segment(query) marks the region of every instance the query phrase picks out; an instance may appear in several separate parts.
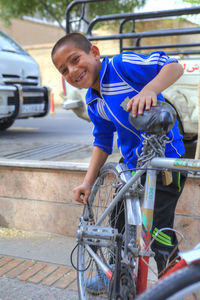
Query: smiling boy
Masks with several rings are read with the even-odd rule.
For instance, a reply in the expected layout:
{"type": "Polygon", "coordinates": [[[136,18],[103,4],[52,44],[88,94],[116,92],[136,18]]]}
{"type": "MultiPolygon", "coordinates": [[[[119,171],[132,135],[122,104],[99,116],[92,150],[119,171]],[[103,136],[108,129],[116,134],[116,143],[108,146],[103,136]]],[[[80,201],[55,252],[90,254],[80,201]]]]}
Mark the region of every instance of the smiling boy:
{"type": "MultiPolygon", "coordinates": [[[[156,106],[157,100],[164,101],[161,92],[175,82],[183,73],[183,69],[176,59],[168,57],[164,52],[160,51],[154,52],[147,56],[130,52],[124,52],[113,57],[110,62],[106,56],[101,63],[99,49],[93,45],[82,35],[78,33],[72,33],[61,38],[55,45],[52,51],[52,59],[56,67],[68,83],[75,87],[88,89],[86,97],[86,102],[88,106],[88,113],[94,125],[94,146],[92,155],[87,173],[82,184],[74,189],[74,194],[75,200],[86,205],[91,189],[100,169],[107,159],[108,155],[112,153],[113,137],[115,131],[118,135],[118,146],[123,156],[123,161],[130,168],[135,168],[137,163],[137,159],[142,147],[142,142],[141,133],[134,128],[128,121],[128,115],[131,110],[134,117],[138,114],[142,114],[144,109],[149,110],[151,106],[156,106]]],[[[173,227],[174,215],[175,207],[183,187],[185,179],[184,176],[179,176],[173,173],[173,183],[167,187],[163,187],[162,182],[158,182],[157,186],[153,229],[159,229],[165,227],[173,227]]],[[[168,135],[169,139],[166,148],[166,157],[181,157],[184,153],[184,147],[181,136],[178,129],[177,121],[168,135]]],[[[172,250],[177,242],[175,234],[169,232],[170,245],[167,245],[157,238],[154,244],[155,258],[160,272],[165,265],[166,261],[166,257],[172,250]]]]}

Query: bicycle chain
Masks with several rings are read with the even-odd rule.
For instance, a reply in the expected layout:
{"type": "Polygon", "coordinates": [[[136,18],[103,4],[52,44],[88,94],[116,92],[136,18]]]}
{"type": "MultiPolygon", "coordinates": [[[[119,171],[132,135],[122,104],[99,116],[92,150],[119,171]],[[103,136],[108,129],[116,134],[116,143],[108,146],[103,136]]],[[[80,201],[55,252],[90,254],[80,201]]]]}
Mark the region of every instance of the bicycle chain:
{"type": "Polygon", "coordinates": [[[163,157],[165,156],[165,147],[167,142],[169,142],[169,138],[165,135],[160,136],[156,135],[148,135],[147,133],[141,135],[144,139],[142,143],[143,146],[141,150],[141,153],[138,158],[136,168],[141,168],[144,164],[145,163],[149,161],[156,156],[163,157]]]}

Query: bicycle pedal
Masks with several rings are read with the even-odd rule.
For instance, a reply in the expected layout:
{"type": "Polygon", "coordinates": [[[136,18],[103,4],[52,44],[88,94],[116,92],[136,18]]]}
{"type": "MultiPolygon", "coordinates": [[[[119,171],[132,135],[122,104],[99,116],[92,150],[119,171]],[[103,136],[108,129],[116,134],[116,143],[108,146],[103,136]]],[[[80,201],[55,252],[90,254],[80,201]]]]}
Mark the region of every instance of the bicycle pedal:
{"type": "Polygon", "coordinates": [[[170,171],[163,171],[162,174],[162,179],[163,185],[167,186],[171,184],[173,180],[172,176],[172,172],[170,171]]]}

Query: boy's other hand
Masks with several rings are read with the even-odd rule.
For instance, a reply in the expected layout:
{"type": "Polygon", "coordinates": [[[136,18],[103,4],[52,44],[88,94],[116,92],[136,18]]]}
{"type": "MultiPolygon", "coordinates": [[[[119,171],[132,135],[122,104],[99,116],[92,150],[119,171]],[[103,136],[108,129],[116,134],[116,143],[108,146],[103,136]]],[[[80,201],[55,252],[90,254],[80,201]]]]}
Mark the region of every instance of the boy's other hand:
{"type": "Polygon", "coordinates": [[[144,110],[150,110],[151,105],[152,106],[156,106],[157,102],[157,96],[155,92],[151,90],[146,90],[142,89],[137,95],[130,99],[130,100],[127,105],[127,110],[129,113],[132,109],[133,118],[137,116],[137,114],[142,115],[144,110]]]}
{"type": "Polygon", "coordinates": [[[81,184],[81,185],[73,189],[74,197],[75,201],[76,201],[84,205],[86,205],[88,201],[89,196],[91,191],[91,187],[89,185],[81,184]]]}

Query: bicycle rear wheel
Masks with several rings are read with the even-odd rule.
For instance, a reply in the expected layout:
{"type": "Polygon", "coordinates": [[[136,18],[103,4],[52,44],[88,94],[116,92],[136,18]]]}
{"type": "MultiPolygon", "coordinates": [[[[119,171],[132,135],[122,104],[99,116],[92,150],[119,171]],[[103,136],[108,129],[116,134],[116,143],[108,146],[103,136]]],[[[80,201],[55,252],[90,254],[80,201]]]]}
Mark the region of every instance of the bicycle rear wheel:
{"type": "MultiPolygon", "coordinates": [[[[79,270],[85,270],[83,271],[78,271],[77,275],[79,295],[80,300],[86,299],[91,300],[104,299],[108,299],[109,290],[108,285],[108,280],[104,280],[98,266],[95,261],[91,258],[82,244],[79,244],[78,249],[77,264],[79,270]],[[88,292],[87,284],[91,278],[97,275],[100,279],[100,288],[96,289],[95,293],[91,294],[91,290],[88,292]]],[[[95,225],[98,219],[109,205],[118,191],[124,184],[120,181],[120,177],[115,163],[108,163],[101,168],[101,169],[98,177],[94,185],[89,199],[90,215],[93,215],[93,220],[88,220],[88,224],[95,225]]],[[[123,234],[123,238],[124,240],[127,233],[126,227],[128,227],[124,202],[120,200],[117,205],[109,215],[107,215],[101,226],[116,228],[123,234]]],[[[110,269],[114,268],[115,260],[115,249],[111,248],[97,246],[93,246],[93,250],[110,269]]],[[[83,213],[83,217],[88,217],[88,209],[86,206],[83,213]]]]}
{"type": "Polygon", "coordinates": [[[154,286],[136,299],[141,300],[147,300],[151,299],[158,300],[164,299],[171,300],[199,300],[200,298],[200,263],[196,264],[190,265],[172,274],[160,281],[154,286]]]}

